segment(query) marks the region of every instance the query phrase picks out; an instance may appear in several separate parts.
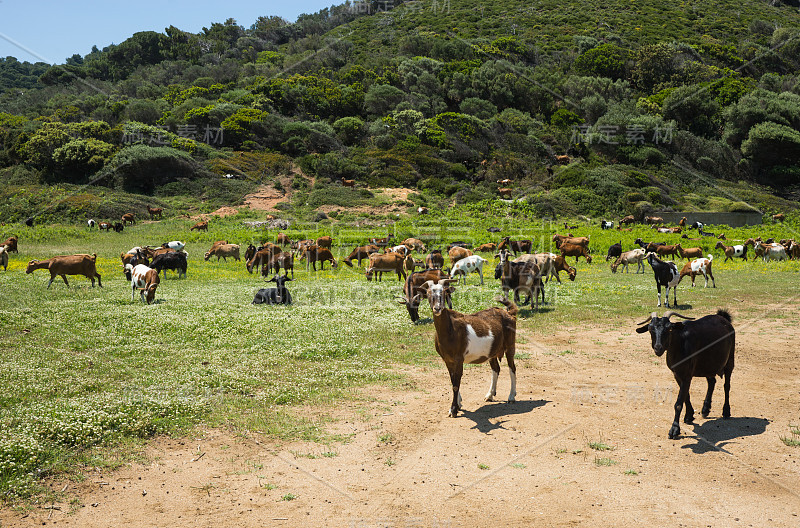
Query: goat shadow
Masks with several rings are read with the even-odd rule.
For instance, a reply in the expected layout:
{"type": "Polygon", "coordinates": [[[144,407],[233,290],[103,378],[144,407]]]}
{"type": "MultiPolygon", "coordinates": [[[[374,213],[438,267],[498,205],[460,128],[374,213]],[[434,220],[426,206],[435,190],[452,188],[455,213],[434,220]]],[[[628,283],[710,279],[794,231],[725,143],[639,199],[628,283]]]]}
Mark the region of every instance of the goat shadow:
{"type": "Polygon", "coordinates": [[[518,313],[518,317],[528,318],[536,314],[543,314],[551,312],[556,309],[551,306],[544,306],[540,305],[539,309],[531,309],[530,307],[524,308],[520,306],[518,313]]]}
{"type": "Polygon", "coordinates": [[[491,420],[507,416],[528,413],[551,402],[548,400],[520,400],[513,402],[487,402],[476,409],[472,411],[463,409],[459,412],[465,417],[471,420],[475,423],[474,428],[483,433],[487,434],[496,429],[505,429],[503,425],[507,420],[500,420],[493,423],[491,420]]]}
{"type": "Polygon", "coordinates": [[[728,452],[723,447],[735,439],[763,434],[770,421],[764,418],[741,417],[719,418],[707,420],[699,424],[684,424],[683,427],[692,427],[697,443],[684,445],[683,448],[691,449],[694,454],[701,454],[716,451],[728,452]]]}

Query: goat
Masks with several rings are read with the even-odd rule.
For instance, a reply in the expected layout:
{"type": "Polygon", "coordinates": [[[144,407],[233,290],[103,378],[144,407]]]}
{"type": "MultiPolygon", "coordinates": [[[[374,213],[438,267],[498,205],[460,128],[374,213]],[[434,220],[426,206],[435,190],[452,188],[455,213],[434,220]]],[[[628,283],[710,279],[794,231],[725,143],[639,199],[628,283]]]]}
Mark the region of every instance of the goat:
{"type": "Polygon", "coordinates": [[[612,221],[604,221],[604,220],[600,222],[601,229],[606,230],[613,229],[613,226],[614,222],[612,221]]]}
{"type": "Polygon", "coordinates": [[[377,280],[382,281],[382,272],[396,272],[400,282],[406,280],[406,274],[404,268],[404,257],[398,253],[391,252],[383,254],[379,253],[374,253],[369,256],[369,262],[366,269],[365,274],[368,281],[372,280],[373,274],[378,273],[377,280]]]}
{"type": "Polygon", "coordinates": [[[754,249],[756,256],[763,255],[764,262],[768,262],[770,259],[781,260],[788,259],[786,249],[778,243],[765,244],[761,242],[757,242],[754,247],[754,249]]]}
{"type": "Polygon", "coordinates": [[[15,236],[10,236],[4,241],[2,245],[6,246],[6,251],[10,253],[11,252],[18,253],[18,238],[15,236]]]}
{"type": "Polygon", "coordinates": [[[491,228],[487,228],[487,231],[491,233],[497,233],[501,232],[501,228],[495,227],[489,227],[491,228]]]}
{"type": "Polygon", "coordinates": [[[586,246],[579,245],[565,242],[560,245],[559,249],[563,257],[570,257],[574,256],[576,259],[576,263],[581,256],[586,259],[587,263],[591,264],[592,258],[586,246]]]}
{"type": "Polygon", "coordinates": [[[683,231],[681,227],[659,227],[654,225],[653,227],[657,232],[667,234],[679,234],[683,231]]]}
{"type": "Polygon", "coordinates": [[[712,271],[712,266],[713,256],[709,254],[708,258],[700,258],[686,263],[680,273],[681,281],[684,276],[689,275],[692,281],[692,287],[695,287],[695,279],[696,275],[701,274],[705,277],[705,286],[707,289],[708,282],[708,278],[711,277],[714,289],[716,286],[712,271]]]}
{"type": "Polygon", "coordinates": [[[626,224],[630,224],[635,223],[635,217],[632,215],[628,215],[619,220],[619,224],[621,225],[626,224]]]}
{"type": "Polygon", "coordinates": [[[677,302],[676,295],[677,287],[681,279],[677,266],[674,262],[665,262],[659,259],[653,252],[647,253],[646,257],[653,270],[658,292],[658,307],[661,307],[661,289],[663,285],[666,289],[665,305],[668,309],[669,305],[669,293],[671,287],[673,290],[674,307],[677,307],[677,302]]]}
{"type": "Polygon", "coordinates": [[[342,186],[347,187],[354,187],[355,185],[355,180],[342,178],[341,181],[342,186]]]}
{"type": "Polygon", "coordinates": [[[349,267],[353,267],[352,262],[353,259],[356,259],[359,268],[363,259],[369,259],[369,255],[376,253],[379,251],[377,246],[373,245],[366,245],[364,246],[359,246],[353,249],[353,250],[348,257],[344,258],[342,262],[349,267]]]}
{"type": "Polygon", "coordinates": [[[451,248],[448,252],[450,259],[451,263],[451,267],[453,266],[460,260],[473,255],[472,251],[468,249],[461,247],[456,246],[451,248]]]}
{"type": "Polygon", "coordinates": [[[658,244],[654,243],[650,243],[646,248],[648,252],[652,252],[660,256],[667,256],[669,255],[678,258],[678,253],[676,245],[658,244]]]}
{"type": "Polygon", "coordinates": [[[497,250],[497,245],[494,243],[485,243],[480,245],[474,250],[477,252],[492,252],[497,250]]]}
{"type": "Polygon", "coordinates": [[[276,243],[281,246],[287,246],[287,245],[291,246],[292,242],[288,236],[283,233],[279,233],[276,238],[276,243]]]}
{"type": "Polygon", "coordinates": [[[186,253],[174,251],[160,254],[155,256],[150,266],[152,268],[160,272],[163,270],[165,280],[167,270],[173,270],[177,272],[179,279],[182,275],[186,279],[187,265],[187,258],[186,253]]]}
{"type": "Polygon", "coordinates": [[[451,277],[455,278],[459,275],[463,275],[464,284],[466,287],[466,280],[467,274],[477,271],[480,277],[481,285],[484,285],[483,276],[483,265],[485,264],[486,260],[479,256],[475,255],[471,255],[456,262],[452,267],[450,273],[451,277]]]}
{"type": "Polygon", "coordinates": [[[98,227],[100,231],[104,230],[109,231],[113,229],[113,225],[109,222],[99,222],[98,227]]]}
{"type": "Polygon", "coordinates": [[[582,246],[588,248],[590,239],[587,237],[573,237],[571,234],[567,235],[554,234],[551,240],[555,243],[556,249],[560,249],[561,244],[565,243],[569,243],[582,246]]]}
{"type": "Polygon", "coordinates": [[[277,287],[260,289],[256,294],[251,304],[283,304],[287,305],[292,303],[292,298],[290,293],[285,286],[285,282],[294,280],[287,277],[276,274],[274,277],[265,282],[275,282],[277,287]]]}
{"type": "Polygon", "coordinates": [[[618,258],[622,253],[622,245],[620,241],[618,243],[611,245],[608,250],[606,258],[606,263],[612,258],[618,258]]]}
{"type": "Polygon", "coordinates": [[[132,269],[139,264],[149,265],[150,262],[147,255],[147,251],[139,247],[135,247],[125,254],[120,255],[125,275],[127,280],[131,280],[132,269]]]}
{"type": "MultiPolygon", "coordinates": [[[[416,323],[419,319],[419,306],[422,298],[426,298],[427,290],[422,288],[422,285],[429,281],[437,282],[441,280],[450,278],[448,274],[439,269],[428,269],[418,272],[412,272],[407,276],[403,289],[404,297],[397,297],[397,302],[405,305],[407,309],[412,322],[416,323]]],[[[446,290],[446,303],[448,308],[452,309],[452,301],[451,296],[454,290],[450,285],[446,290]]]]}
{"type": "Polygon", "coordinates": [[[316,245],[321,248],[332,249],[332,238],[329,236],[322,236],[324,237],[319,237],[316,241],[316,245]]]}
{"type": "Polygon", "coordinates": [[[574,281],[576,277],[576,268],[569,266],[563,256],[552,253],[538,253],[529,255],[523,255],[515,259],[514,262],[526,262],[530,265],[536,265],[540,270],[541,276],[546,277],[545,282],[549,282],[551,277],[555,277],[559,283],[561,283],[559,273],[561,271],[567,271],[570,281],[574,281]]]}
{"type": "Polygon", "coordinates": [[[731,373],[734,367],[735,331],[731,323],[731,317],[727,311],[718,310],[716,314],[706,316],[696,319],[669,311],[659,318],[654,311],[646,321],[638,324],[637,333],[650,332],[653,351],[659,358],[666,351],[666,362],[679,386],[679,392],[674,408],[674,419],[668,435],[670,439],[676,439],[680,434],[679,418],[685,401],[686,409],[683,423],[692,424],[694,419],[694,410],[690,401],[689,389],[693,377],[706,377],[708,388],[701,412],[703,417],[707,418],[710,412],[713,391],[716,383],[715,376],[724,376],[724,388],[725,398],[722,413],[723,419],[731,416],[729,398],[731,373]],[[670,322],[672,315],[689,320],[686,322],[670,322]]]}
{"type": "Polygon", "coordinates": [[[123,225],[133,225],[137,222],[135,222],[135,217],[134,213],[127,213],[122,215],[121,220],[121,221],[123,225]]]}
{"type": "Polygon", "coordinates": [[[675,246],[681,258],[685,258],[689,260],[701,258],[703,256],[703,252],[702,248],[698,247],[692,248],[688,248],[684,249],[680,244],[676,244],[675,246]]]}
{"type": "Polygon", "coordinates": [[[444,265],[444,258],[440,250],[434,249],[426,256],[425,260],[425,264],[427,268],[432,269],[441,269],[444,265]]]}
{"type": "Polygon", "coordinates": [[[50,288],[56,276],[61,276],[66,286],[69,286],[66,275],[82,275],[90,279],[94,288],[95,277],[97,278],[98,284],[102,288],[101,276],[96,272],[96,254],[77,254],[73,255],[68,255],[56,256],[43,261],[36,260],[32,260],[28,263],[25,274],[29,274],[38,269],[48,269],[50,273],[51,277],[47,287],[50,288]]]}
{"type": "Polygon", "coordinates": [[[556,162],[560,164],[569,164],[571,160],[569,156],[567,155],[557,155],[556,158],[556,162]]]}
{"type": "Polygon", "coordinates": [[[577,225],[569,226],[567,222],[565,220],[564,225],[564,229],[567,230],[577,229],[578,226],[577,225]]]}
{"type": "Polygon", "coordinates": [[[208,231],[208,222],[206,221],[200,221],[202,222],[198,222],[191,227],[190,231],[198,230],[199,231],[208,231]]]}
{"type": "Polygon", "coordinates": [[[136,291],[139,290],[141,300],[149,305],[153,302],[157,287],[160,283],[160,279],[158,270],[149,267],[143,264],[139,264],[131,270],[132,301],[134,301],[136,291]]]}
{"type": "Polygon", "coordinates": [[[714,233],[704,231],[699,228],[698,227],[698,231],[701,236],[709,237],[713,237],[715,238],[718,236],[714,233]]]}
{"type": "Polygon", "coordinates": [[[380,247],[384,247],[388,245],[390,240],[390,239],[394,238],[394,234],[388,234],[386,237],[382,238],[372,238],[369,240],[370,244],[376,245],[380,247]]]}
{"type": "Polygon", "coordinates": [[[393,252],[401,254],[404,258],[405,257],[411,254],[412,249],[405,245],[400,245],[392,247],[388,247],[384,249],[384,253],[389,253],[393,252]]]}
{"type": "Polygon", "coordinates": [[[2,265],[4,269],[4,271],[7,271],[7,269],[9,258],[7,248],[7,246],[1,244],[0,249],[0,265],[2,265]]]}
{"type": "Polygon", "coordinates": [[[532,247],[532,240],[525,240],[513,241],[509,239],[511,238],[507,236],[502,238],[500,243],[498,244],[497,249],[498,251],[503,249],[510,250],[515,256],[519,253],[531,253],[532,247]]]}
{"type": "Polygon", "coordinates": [[[679,221],[678,225],[683,228],[684,226],[685,228],[686,224],[687,218],[685,217],[681,217],[683,218],[679,221]]]}
{"type": "Polygon", "coordinates": [[[204,260],[208,261],[212,256],[216,256],[218,262],[221,258],[226,261],[228,256],[240,262],[240,246],[237,244],[222,244],[213,246],[204,256],[204,260]]]}
{"type": "Polygon", "coordinates": [[[513,262],[508,260],[508,251],[504,249],[494,256],[499,257],[500,261],[495,271],[495,278],[500,280],[504,295],[507,299],[509,291],[513,291],[515,303],[526,304],[530,303],[532,309],[538,310],[538,299],[541,294],[543,304],[545,304],[544,291],[541,280],[542,272],[539,266],[530,258],[534,255],[523,255],[513,262]],[[527,295],[525,301],[520,303],[520,296],[523,293],[527,295]]]}
{"type": "Polygon", "coordinates": [[[279,247],[273,244],[268,243],[268,244],[257,249],[254,246],[250,245],[245,255],[246,264],[246,268],[249,273],[252,273],[254,268],[268,264],[273,255],[281,251],[279,247]],[[251,254],[251,247],[252,249],[252,254],[248,260],[247,256],[251,254]]]}
{"type": "Polygon", "coordinates": [[[506,198],[511,198],[513,190],[514,189],[504,187],[502,188],[498,188],[498,193],[501,197],[506,198]]]}
{"type": "Polygon", "coordinates": [[[406,238],[402,243],[403,245],[411,247],[414,250],[420,252],[426,252],[426,246],[421,240],[414,238],[406,238]]]}
{"type": "Polygon", "coordinates": [[[648,224],[659,224],[664,223],[664,219],[662,217],[650,216],[645,216],[644,218],[644,222],[648,224]]]}
{"type": "Polygon", "coordinates": [[[316,271],[316,264],[318,261],[321,265],[321,270],[324,270],[324,261],[331,261],[331,268],[336,268],[338,264],[334,258],[331,251],[326,248],[321,248],[317,246],[312,246],[306,248],[299,258],[301,261],[306,260],[308,264],[312,266],[314,271],[316,271]]]}
{"type": "Polygon", "coordinates": [[[783,222],[785,219],[785,215],[781,213],[777,214],[772,215],[772,220],[774,221],[783,222]]]}
{"type": "Polygon", "coordinates": [[[611,265],[611,272],[615,274],[620,264],[623,264],[623,270],[627,273],[629,272],[628,267],[629,264],[637,264],[637,268],[636,273],[638,274],[640,269],[643,275],[645,271],[644,260],[646,252],[642,247],[622,253],[611,265]]]}
{"type": "MultiPolygon", "coordinates": [[[[172,242],[163,243],[160,247],[165,248],[172,249],[176,251],[182,251],[185,247],[186,243],[181,241],[170,241],[172,242]]],[[[224,244],[228,242],[223,241],[224,244]]],[[[217,244],[215,241],[215,245],[217,244]]],[[[213,245],[212,248],[213,250],[213,245]]]]}
{"type": "Polygon", "coordinates": [[[429,209],[425,207],[420,206],[417,210],[417,213],[421,215],[424,215],[429,213],[429,209]]]}
{"type": "Polygon", "coordinates": [[[114,231],[118,233],[119,233],[123,232],[124,228],[124,223],[120,222],[115,222],[113,226],[114,231]]]}
{"type": "Polygon", "coordinates": [[[149,215],[150,213],[151,220],[156,218],[157,216],[160,220],[162,218],[163,210],[162,208],[152,208],[148,205],[147,204],[147,208],[149,215]]]}
{"type": "Polygon", "coordinates": [[[697,229],[700,231],[702,231],[704,224],[700,222],[694,221],[690,226],[691,229],[697,229]]]}
{"type": "Polygon", "coordinates": [[[87,226],[89,229],[93,229],[97,224],[95,220],[93,219],[88,219],[87,222],[87,226]]]}
{"type": "Polygon", "coordinates": [[[294,277],[294,254],[287,252],[280,252],[275,254],[270,258],[269,262],[262,267],[262,275],[265,276],[269,274],[273,269],[277,275],[283,267],[286,276],[288,276],[291,270],[292,280],[294,277]]]}
{"type": "Polygon", "coordinates": [[[436,282],[430,280],[423,284],[432,310],[435,332],[435,347],[448,369],[453,393],[449,416],[456,417],[461,404],[460,386],[464,363],[477,364],[489,361],[492,369],[491,384],[484,401],[494,401],[500,369],[499,361],[505,355],[509,368],[511,384],[508,402],[514,402],[516,394],[516,367],[514,362],[517,306],[512,302],[500,297],[495,300],[506,306],[505,310],[495,307],[472,314],[464,314],[445,307],[448,285],[454,279],[443,279],[436,282]]]}

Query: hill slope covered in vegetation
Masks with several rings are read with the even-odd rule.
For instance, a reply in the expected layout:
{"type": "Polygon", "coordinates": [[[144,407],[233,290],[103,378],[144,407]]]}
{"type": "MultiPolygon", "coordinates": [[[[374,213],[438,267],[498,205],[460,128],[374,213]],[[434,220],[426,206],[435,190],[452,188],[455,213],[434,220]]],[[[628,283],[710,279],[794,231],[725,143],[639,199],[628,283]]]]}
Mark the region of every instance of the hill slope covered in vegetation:
{"type": "MultiPolygon", "coordinates": [[[[418,189],[414,205],[476,203],[498,199],[498,181],[507,180],[512,196],[536,215],[644,214],[653,209],[783,211],[794,208],[800,181],[800,12],[790,4],[756,0],[665,3],[648,0],[615,0],[598,5],[575,2],[503,0],[364,1],[333,7],[291,22],[264,16],[247,29],[230,19],[192,35],[172,25],[163,32],[140,32],[117,45],[46,68],[6,59],[0,67],[0,216],[8,221],[23,219],[40,207],[30,191],[57,184],[69,195],[73,185],[90,185],[87,196],[128,193],[165,205],[235,203],[260,183],[277,185],[298,165],[313,181],[294,179],[297,191],[287,213],[302,215],[312,193],[315,205],[348,200],[334,185],[344,177],[368,186],[404,186],[418,189]]],[[[87,198],[77,207],[61,207],[59,215],[100,216],[132,201],[87,198]]]]}

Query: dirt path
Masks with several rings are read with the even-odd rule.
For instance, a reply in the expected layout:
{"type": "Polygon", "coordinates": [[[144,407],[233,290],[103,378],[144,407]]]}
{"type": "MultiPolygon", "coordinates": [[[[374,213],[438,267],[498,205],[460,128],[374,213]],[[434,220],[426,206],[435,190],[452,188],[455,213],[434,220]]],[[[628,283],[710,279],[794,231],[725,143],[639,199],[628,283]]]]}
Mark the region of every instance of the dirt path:
{"type": "MultiPolygon", "coordinates": [[[[74,526],[343,527],[604,526],[800,527],[800,499],[797,493],[800,450],[781,443],[790,425],[800,423],[800,378],[793,339],[800,333],[796,317],[738,325],[737,363],[732,382],[732,419],[721,420],[721,382],[717,388],[710,418],[682,427],[682,439],[667,440],[676,388],[666,366],[649,351],[649,337],[633,333],[633,328],[569,329],[548,337],[523,332],[518,349],[518,402],[482,402],[489,380],[487,365],[467,368],[462,387],[465,411],[456,419],[446,418],[450,391],[445,368],[437,357],[426,368],[408,368],[412,387],[388,391],[374,387],[364,392],[372,400],[343,403],[331,412],[337,419],[331,431],[354,435],[349,443],[331,446],[299,443],[281,446],[234,437],[220,430],[208,430],[197,440],[156,439],[147,450],[148,464],[134,465],[111,474],[94,473],[68,491],[84,504],[70,513],[66,502],[59,511],[36,510],[26,517],[7,511],[0,515],[1,526],[65,525],[74,526]],[[588,443],[601,442],[614,449],[597,452],[588,443]]],[[[498,385],[501,399],[509,387],[505,365],[498,385]]],[[[706,383],[698,379],[691,392],[701,401],[706,383]]]]}

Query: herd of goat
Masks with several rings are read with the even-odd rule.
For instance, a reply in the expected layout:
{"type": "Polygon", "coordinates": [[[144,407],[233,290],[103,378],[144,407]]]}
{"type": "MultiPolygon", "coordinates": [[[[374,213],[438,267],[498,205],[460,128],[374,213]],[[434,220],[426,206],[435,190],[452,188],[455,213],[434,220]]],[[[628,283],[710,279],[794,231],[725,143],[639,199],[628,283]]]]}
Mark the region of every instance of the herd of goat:
{"type": "MultiPolygon", "coordinates": [[[[491,384],[484,400],[491,401],[495,396],[502,357],[508,362],[511,384],[508,402],[514,401],[516,393],[515,341],[518,306],[527,304],[538,311],[540,297],[545,304],[544,284],[564,271],[573,282],[576,278],[577,270],[566,262],[570,256],[592,262],[588,236],[579,238],[570,234],[551,237],[558,253],[532,253],[532,241],[502,238],[499,243],[488,243],[475,247],[463,242],[452,242],[446,251],[450,266],[445,268],[445,253],[437,248],[429,251],[421,240],[411,237],[395,245],[391,234],[355,248],[342,260],[349,268],[366,261],[365,279],[382,281],[382,273],[395,273],[403,285],[403,294],[397,301],[406,306],[412,322],[418,322],[420,304],[426,299],[430,305],[435,333],[435,347],[448,369],[454,394],[448,415],[456,416],[461,407],[460,385],[464,364],[489,363],[492,371],[491,384]],[[494,276],[500,283],[503,294],[494,299],[505,307],[492,307],[470,315],[452,310],[452,296],[456,286],[474,272],[484,284],[483,268],[489,260],[475,253],[490,253],[497,259],[494,276]],[[425,258],[414,258],[415,251],[425,258]]],[[[701,411],[704,418],[709,414],[716,375],[724,376],[725,401],[722,416],[730,417],[729,392],[734,359],[735,334],[729,313],[721,310],[716,314],[695,319],[670,311],[659,318],[655,312],[635,330],[640,333],[649,331],[656,356],[667,354],[667,363],[679,384],[679,393],[669,438],[677,438],[680,433],[679,416],[685,405],[684,423],[691,423],[694,415],[688,392],[692,377],[706,377],[709,388],[701,411]],[[683,318],[685,322],[672,322],[671,317],[683,318]]],[[[247,247],[243,256],[248,273],[259,270],[275,287],[258,290],[252,304],[292,304],[292,297],[285,283],[294,280],[295,256],[315,271],[329,261],[333,269],[339,265],[332,252],[332,237],[293,241],[281,232],[274,243],[247,247]]],[[[673,307],[677,308],[676,289],[682,278],[700,275],[717,287],[712,271],[713,255],[704,256],[701,248],[683,248],[681,244],[646,242],[638,238],[633,249],[624,251],[621,242],[610,246],[605,258],[614,274],[621,265],[626,273],[630,264],[637,264],[636,273],[644,273],[646,261],[654,272],[660,308],[662,287],[666,288],[665,305],[669,309],[669,292],[673,290],[673,307]],[[670,256],[688,260],[684,266],[658,258],[670,256]]],[[[126,277],[130,281],[133,301],[138,290],[142,302],[153,303],[161,274],[171,270],[186,277],[188,256],[183,242],[175,241],[156,246],[137,246],[119,255],[126,277]]],[[[659,225],[661,218],[645,218],[660,233],[676,233],[693,228],[702,236],[714,236],[726,260],[737,258],[747,260],[749,247],[764,260],[800,257],[800,247],[792,240],[748,239],[739,245],[725,246],[725,237],[704,232],[702,223],[665,228],[659,225]]],[[[68,286],[67,275],[83,275],[102,287],[101,278],[96,269],[96,254],[78,254],[29,261],[26,273],[45,268],[51,273],[48,289],[59,275],[68,286]]],[[[205,252],[204,259],[241,260],[240,245],[219,239],[205,252]]],[[[0,265],[7,269],[9,252],[18,252],[18,237],[10,237],[0,247],[0,265]]],[[[200,222],[191,229],[208,230],[207,222],[200,222]]],[[[602,229],[613,229],[613,222],[601,222],[602,229]]],[[[151,210],[151,216],[160,216],[161,210],[151,210]]],[[[618,228],[630,222],[623,218],[618,228]]]]}

